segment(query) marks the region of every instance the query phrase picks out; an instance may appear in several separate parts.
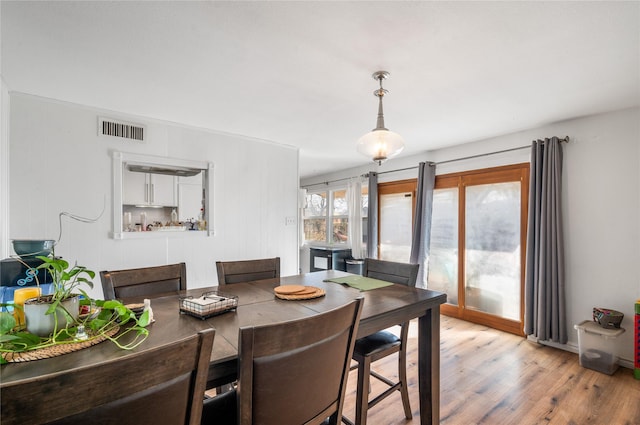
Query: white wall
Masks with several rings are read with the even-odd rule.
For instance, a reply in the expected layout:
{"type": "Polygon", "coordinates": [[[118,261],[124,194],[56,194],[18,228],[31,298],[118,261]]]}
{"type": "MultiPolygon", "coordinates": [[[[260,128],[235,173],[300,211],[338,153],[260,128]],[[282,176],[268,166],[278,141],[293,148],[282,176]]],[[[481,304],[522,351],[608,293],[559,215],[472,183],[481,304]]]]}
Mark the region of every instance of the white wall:
{"type": "MultiPolygon", "coordinates": [[[[98,222],[90,224],[82,223],[63,217],[61,238],[55,253],[97,271],[141,267],[186,262],[189,289],[217,284],[215,261],[281,256],[282,275],[295,274],[298,270],[298,234],[296,225],[285,226],[285,217],[297,217],[298,171],[298,153],[296,149],[242,137],[186,127],[139,117],[125,116],[111,112],[11,92],[10,117],[9,238],[23,239],[58,239],[58,214],[64,211],[86,217],[99,216],[106,199],[105,212],[98,222]],[[213,162],[214,166],[213,210],[215,237],[175,233],[149,239],[114,240],[109,238],[112,224],[112,181],[111,154],[113,150],[213,162]],[[140,144],[118,138],[96,136],[98,115],[147,125],[148,143],[140,144]]],[[[100,281],[97,277],[92,295],[102,297],[100,281]]]]}
{"type": "MultiPolygon", "coordinates": [[[[569,326],[569,343],[565,348],[575,352],[577,348],[577,333],[572,326],[592,317],[592,307],[603,307],[618,310],[626,314],[622,325],[627,331],[614,341],[619,347],[623,364],[629,366],[633,358],[633,333],[634,301],[640,298],[640,182],[640,109],[635,108],[600,115],[580,118],[503,136],[409,157],[389,161],[380,168],[381,172],[417,165],[421,160],[438,162],[528,145],[533,139],[570,136],[571,142],[564,145],[563,196],[565,231],[567,318],[569,326]]],[[[529,149],[523,149],[507,153],[438,165],[437,174],[524,162],[529,161],[529,149]]],[[[304,180],[302,185],[360,174],[370,166],[304,180]]],[[[380,181],[385,181],[415,177],[415,170],[380,175],[380,181]]]]}
{"type": "Polygon", "coordinates": [[[9,196],[9,112],[10,98],[9,93],[3,78],[0,75],[0,201],[0,239],[0,258],[6,258],[10,252],[8,240],[9,228],[9,209],[6,200],[9,196]]]}

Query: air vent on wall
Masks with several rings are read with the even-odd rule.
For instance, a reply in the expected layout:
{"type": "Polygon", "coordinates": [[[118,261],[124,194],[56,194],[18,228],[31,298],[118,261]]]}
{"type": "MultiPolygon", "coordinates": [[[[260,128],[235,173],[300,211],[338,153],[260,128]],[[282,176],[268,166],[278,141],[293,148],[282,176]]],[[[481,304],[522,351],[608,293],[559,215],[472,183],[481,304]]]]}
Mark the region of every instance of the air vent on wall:
{"type": "Polygon", "coordinates": [[[106,136],[119,137],[140,142],[144,142],[146,129],[144,125],[120,121],[118,121],[111,119],[99,117],[98,122],[98,134],[101,136],[106,136]]]}

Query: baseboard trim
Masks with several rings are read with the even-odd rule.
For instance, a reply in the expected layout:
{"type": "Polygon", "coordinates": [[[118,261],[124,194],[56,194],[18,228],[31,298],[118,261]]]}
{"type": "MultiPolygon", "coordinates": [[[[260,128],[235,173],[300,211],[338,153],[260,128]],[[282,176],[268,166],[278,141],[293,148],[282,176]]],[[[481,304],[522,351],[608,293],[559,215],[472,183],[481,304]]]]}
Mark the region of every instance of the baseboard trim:
{"type": "MultiPolygon", "coordinates": [[[[536,337],[532,335],[528,335],[527,340],[531,342],[536,343],[547,346],[579,354],[579,349],[578,345],[572,342],[568,342],[567,344],[562,344],[547,340],[540,340],[536,337]]],[[[634,364],[633,360],[631,360],[620,358],[618,364],[623,367],[631,369],[634,369],[634,364]]]]}

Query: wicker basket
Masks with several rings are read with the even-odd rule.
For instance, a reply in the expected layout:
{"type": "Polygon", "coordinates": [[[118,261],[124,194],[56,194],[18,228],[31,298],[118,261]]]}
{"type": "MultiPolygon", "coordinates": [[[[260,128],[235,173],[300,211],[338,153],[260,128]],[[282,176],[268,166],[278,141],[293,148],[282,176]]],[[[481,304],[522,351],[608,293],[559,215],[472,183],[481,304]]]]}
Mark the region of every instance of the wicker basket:
{"type": "Polygon", "coordinates": [[[179,302],[179,307],[181,312],[187,314],[203,319],[205,319],[237,308],[238,304],[238,296],[229,295],[216,291],[209,291],[196,298],[190,297],[181,298],[179,302]]]}

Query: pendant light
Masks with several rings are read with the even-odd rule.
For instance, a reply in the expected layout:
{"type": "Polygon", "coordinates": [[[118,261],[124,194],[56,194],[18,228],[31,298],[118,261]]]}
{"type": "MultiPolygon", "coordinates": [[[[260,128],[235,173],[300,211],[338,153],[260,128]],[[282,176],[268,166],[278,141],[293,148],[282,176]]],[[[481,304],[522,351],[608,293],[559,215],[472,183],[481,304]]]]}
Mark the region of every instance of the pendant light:
{"type": "Polygon", "coordinates": [[[376,128],[359,139],[356,147],[358,152],[370,158],[379,165],[386,160],[400,153],[404,148],[404,141],[400,135],[385,128],[382,102],[384,95],[389,92],[382,87],[382,81],[390,76],[389,72],[385,71],[377,71],[371,75],[374,79],[379,81],[380,88],[376,90],[372,93],[379,99],[377,122],[376,128]]]}

